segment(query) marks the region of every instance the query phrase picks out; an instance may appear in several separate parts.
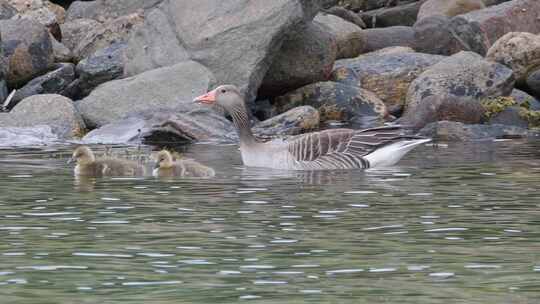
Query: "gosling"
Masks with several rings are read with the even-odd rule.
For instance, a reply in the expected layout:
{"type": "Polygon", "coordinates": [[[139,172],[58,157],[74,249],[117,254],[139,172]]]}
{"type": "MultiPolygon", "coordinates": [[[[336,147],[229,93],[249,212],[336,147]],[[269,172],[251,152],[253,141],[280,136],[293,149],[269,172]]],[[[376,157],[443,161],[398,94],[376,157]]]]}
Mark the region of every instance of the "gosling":
{"type": "Polygon", "coordinates": [[[71,158],[68,163],[76,162],[76,165],[74,169],[74,174],[77,176],[95,177],[114,176],[143,176],[145,173],[144,167],[136,162],[124,159],[106,158],[96,159],[96,158],[92,150],[86,146],[79,146],[74,151],[71,158]]]}
{"type": "Polygon", "coordinates": [[[215,171],[211,168],[203,165],[199,163],[194,160],[188,159],[178,159],[174,160],[170,152],[166,150],[161,150],[157,155],[157,161],[154,167],[153,175],[157,177],[186,177],[203,178],[207,178],[215,176],[215,171]]]}

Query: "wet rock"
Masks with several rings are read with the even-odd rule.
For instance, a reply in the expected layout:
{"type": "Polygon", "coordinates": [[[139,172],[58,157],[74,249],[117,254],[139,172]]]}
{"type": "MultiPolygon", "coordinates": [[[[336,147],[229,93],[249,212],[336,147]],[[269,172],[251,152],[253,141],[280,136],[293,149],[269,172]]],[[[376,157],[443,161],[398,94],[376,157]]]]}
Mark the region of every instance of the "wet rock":
{"type": "Polygon", "coordinates": [[[23,100],[10,112],[0,116],[0,127],[33,127],[41,125],[47,125],[51,127],[53,134],[62,139],[69,139],[82,133],[85,127],[83,122],[70,99],[63,96],[52,94],[44,94],[42,95],[34,95],[23,100]]]}
{"type": "Polygon", "coordinates": [[[422,128],[426,124],[437,120],[449,114],[454,120],[473,122],[470,118],[471,112],[477,108],[480,100],[487,97],[509,95],[513,89],[514,81],[512,70],[500,64],[484,60],[480,55],[470,52],[461,52],[439,62],[429,68],[413,81],[409,87],[406,100],[406,109],[401,121],[418,129],[422,128]],[[443,113],[442,105],[447,113],[443,113]],[[467,103],[471,105],[466,107],[467,103]]]}
{"type": "Polygon", "coordinates": [[[363,32],[366,37],[366,46],[364,52],[370,52],[389,47],[395,46],[399,46],[410,47],[414,45],[415,37],[415,33],[412,27],[402,26],[394,26],[390,27],[380,28],[367,29],[363,31],[363,32]]]}
{"type": "Polygon", "coordinates": [[[527,138],[531,133],[526,129],[518,127],[498,124],[489,125],[479,124],[465,124],[460,122],[450,121],[439,121],[426,125],[419,133],[419,135],[433,138],[434,140],[445,141],[467,141],[488,140],[506,138],[527,138]]]}
{"type": "Polygon", "coordinates": [[[67,48],[73,52],[75,49],[87,34],[92,31],[98,32],[103,30],[103,24],[91,19],[77,19],[75,20],[67,21],[61,25],[62,37],[62,42],[67,48]]]}
{"type": "Polygon", "coordinates": [[[329,29],[337,44],[337,59],[355,57],[359,55],[363,52],[365,44],[365,38],[362,32],[362,29],[354,24],[344,20],[339,17],[329,14],[322,13],[316,16],[315,21],[326,26],[329,29]]]}
{"type": "Polygon", "coordinates": [[[116,0],[112,1],[108,0],[96,0],[94,1],[74,1],[70,6],[68,10],[66,19],[70,21],[77,19],[92,19],[102,21],[113,19],[126,15],[136,13],[153,8],[164,0],[116,0]]]}
{"type": "Polygon", "coordinates": [[[65,91],[67,87],[75,78],[75,69],[73,64],[69,63],[60,63],[55,66],[54,70],[42,76],[36,78],[26,84],[15,93],[9,105],[10,109],[16,106],[21,101],[30,96],[41,94],[54,94],[65,95],[65,91]]]}
{"type": "MultiPolygon", "coordinates": [[[[27,127],[0,127],[0,147],[16,147],[27,146],[46,145],[54,143],[59,141],[58,136],[53,133],[51,127],[46,125],[41,126],[27,127]]],[[[3,113],[0,117],[0,122],[2,119],[3,113]]]]}
{"type": "Polygon", "coordinates": [[[365,54],[356,58],[340,60],[336,61],[334,70],[331,79],[334,81],[355,85],[374,93],[389,107],[398,105],[402,107],[405,103],[408,88],[412,81],[428,68],[445,58],[444,56],[424,54],[405,50],[401,52],[394,52],[383,53],[376,52],[365,54]]]}
{"type": "Polygon", "coordinates": [[[17,14],[17,10],[9,3],[5,0],[0,0],[0,20],[9,19],[15,15],[17,14]]]}
{"type": "Polygon", "coordinates": [[[365,23],[360,16],[349,10],[342,7],[336,6],[330,8],[323,11],[323,13],[336,16],[356,25],[361,28],[366,28],[366,24],[365,23]]]}
{"type": "Polygon", "coordinates": [[[179,105],[175,108],[163,109],[155,109],[152,111],[134,113],[125,118],[103,126],[90,132],[83,138],[83,142],[88,143],[114,144],[133,143],[160,144],[167,144],[197,141],[209,141],[213,142],[228,141],[236,141],[237,137],[232,123],[211,109],[205,108],[192,109],[186,105],[179,105]]]}
{"type": "Polygon", "coordinates": [[[394,7],[384,8],[373,10],[367,11],[360,14],[361,18],[366,24],[369,28],[378,27],[401,26],[412,26],[416,21],[418,12],[422,3],[421,1],[419,2],[414,2],[394,7]]]}
{"type": "Polygon", "coordinates": [[[451,17],[477,10],[485,8],[485,6],[482,0],[426,0],[421,6],[418,13],[418,20],[431,16],[438,15],[446,16],[451,17]]]}
{"type": "Polygon", "coordinates": [[[539,68],[530,73],[527,78],[526,83],[528,87],[536,96],[540,98],[540,68],[539,68]]]}
{"type": "Polygon", "coordinates": [[[75,57],[80,60],[84,59],[99,50],[110,46],[111,44],[125,42],[128,38],[134,27],[143,23],[143,16],[136,14],[132,14],[120,17],[104,24],[103,27],[98,27],[91,29],[77,45],[73,52],[75,57]]]}
{"type": "Polygon", "coordinates": [[[81,82],[80,87],[82,91],[80,94],[87,95],[100,84],[116,79],[122,78],[123,74],[123,54],[126,47],[126,43],[115,43],[110,46],[100,50],[79,62],[76,68],[77,73],[81,82]]]}
{"type": "Polygon", "coordinates": [[[414,49],[420,52],[432,54],[451,55],[462,49],[466,49],[461,42],[455,36],[451,24],[451,20],[449,17],[438,15],[426,17],[416,22],[413,27],[414,33],[414,43],[413,45],[414,49]]]}
{"type": "Polygon", "coordinates": [[[90,95],[76,103],[88,126],[93,127],[99,127],[117,120],[133,112],[150,111],[159,108],[168,108],[173,107],[179,103],[192,103],[193,98],[206,92],[216,84],[212,73],[203,66],[193,61],[187,61],[173,66],[156,69],[131,77],[107,82],[94,89],[90,95]]]}
{"type": "MultiPolygon", "coordinates": [[[[258,95],[263,97],[276,96],[310,83],[327,80],[337,55],[337,42],[334,37],[335,30],[315,22],[309,24],[304,28],[298,30],[290,34],[283,44],[264,78],[258,95]]],[[[355,38],[354,43],[361,43],[359,33],[355,33],[355,38]]]]}
{"type": "Polygon", "coordinates": [[[511,96],[507,97],[488,98],[482,101],[482,105],[486,110],[486,115],[490,124],[500,124],[516,126],[524,128],[534,127],[537,122],[537,117],[540,117],[536,111],[540,110],[540,102],[524,92],[514,89],[511,96]]]}
{"type": "Polygon", "coordinates": [[[486,59],[501,63],[509,67],[513,70],[518,84],[524,84],[527,78],[528,72],[540,67],[540,35],[522,32],[512,32],[505,35],[496,41],[487,52],[486,59]]]}
{"type": "Polygon", "coordinates": [[[388,114],[386,107],[382,101],[373,93],[355,86],[341,83],[331,82],[321,82],[305,86],[282,96],[272,99],[273,109],[274,114],[282,113],[298,106],[309,105],[319,110],[321,122],[332,120],[350,122],[363,127],[378,125],[382,123],[388,114]]]}
{"type": "Polygon", "coordinates": [[[69,49],[64,45],[60,42],[58,42],[51,34],[50,38],[52,43],[54,59],[55,62],[70,62],[73,60],[73,56],[71,50],[69,49]]]}
{"type": "Polygon", "coordinates": [[[202,1],[166,1],[145,13],[145,24],[136,30],[129,41],[126,55],[125,74],[129,76],[159,67],[171,65],[192,58],[209,68],[215,75],[218,83],[229,83],[237,85],[245,94],[248,102],[253,101],[274,56],[285,39],[286,34],[313,16],[318,6],[317,1],[280,0],[274,1],[245,1],[243,5],[234,0],[223,0],[218,7],[213,0],[204,0],[202,1]]]}
{"type": "Polygon", "coordinates": [[[52,65],[54,61],[54,57],[52,45],[48,32],[41,24],[28,20],[0,20],[0,34],[4,51],[4,57],[7,62],[8,67],[7,80],[9,86],[14,87],[18,87],[27,81],[46,72],[52,65]]]}
{"type": "Polygon", "coordinates": [[[266,120],[265,120],[254,125],[253,129],[254,133],[258,136],[294,135],[296,135],[319,128],[320,117],[319,112],[314,108],[310,106],[300,106],[266,120]]]}
{"type": "Polygon", "coordinates": [[[56,39],[61,40],[61,33],[59,25],[65,21],[65,11],[63,7],[46,0],[10,0],[9,2],[16,8],[18,12],[12,19],[19,19],[37,22],[48,28],[50,32],[56,39]]]}

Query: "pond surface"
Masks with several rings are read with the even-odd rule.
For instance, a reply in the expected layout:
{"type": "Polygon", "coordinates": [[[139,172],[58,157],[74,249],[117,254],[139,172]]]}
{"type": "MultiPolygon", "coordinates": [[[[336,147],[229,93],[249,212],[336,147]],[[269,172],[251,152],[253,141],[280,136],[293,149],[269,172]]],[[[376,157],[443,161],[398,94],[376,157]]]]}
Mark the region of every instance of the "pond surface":
{"type": "Polygon", "coordinates": [[[93,180],[74,180],[71,167],[65,164],[72,147],[0,150],[0,302],[13,304],[30,303],[304,303],[540,303],[540,143],[507,141],[420,147],[408,155],[398,166],[383,170],[303,173],[242,168],[237,148],[233,146],[192,145],[183,149],[185,154],[215,168],[218,177],[206,180],[138,178],[108,178],[93,180]]]}

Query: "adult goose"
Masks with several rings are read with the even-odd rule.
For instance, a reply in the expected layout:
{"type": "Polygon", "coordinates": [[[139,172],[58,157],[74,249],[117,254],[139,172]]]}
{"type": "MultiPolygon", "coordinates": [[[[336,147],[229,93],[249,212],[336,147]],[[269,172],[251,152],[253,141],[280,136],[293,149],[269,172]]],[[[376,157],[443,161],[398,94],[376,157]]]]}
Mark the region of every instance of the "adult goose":
{"type": "Polygon", "coordinates": [[[77,176],[93,177],[114,176],[141,176],[145,174],[144,167],[137,162],[123,159],[111,158],[96,158],[92,150],[86,146],[79,146],[74,151],[71,158],[67,163],[76,162],[76,165],[74,169],[74,174],[77,176]]]}
{"type": "Polygon", "coordinates": [[[177,159],[175,160],[170,152],[166,150],[161,150],[157,155],[157,161],[154,166],[153,175],[157,177],[183,177],[206,178],[215,176],[215,171],[211,168],[203,165],[194,160],[190,159],[177,159]]]}
{"type": "Polygon", "coordinates": [[[239,136],[240,142],[240,149],[243,163],[247,166],[292,170],[329,170],[366,168],[388,166],[394,165],[408,152],[422,144],[430,141],[430,139],[421,137],[403,135],[401,126],[389,126],[362,130],[344,129],[332,129],[300,135],[287,139],[279,139],[266,142],[261,142],[255,138],[251,130],[248,115],[244,101],[238,88],[233,85],[222,85],[211,91],[198,97],[193,101],[200,103],[219,106],[230,114],[239,136]]]}

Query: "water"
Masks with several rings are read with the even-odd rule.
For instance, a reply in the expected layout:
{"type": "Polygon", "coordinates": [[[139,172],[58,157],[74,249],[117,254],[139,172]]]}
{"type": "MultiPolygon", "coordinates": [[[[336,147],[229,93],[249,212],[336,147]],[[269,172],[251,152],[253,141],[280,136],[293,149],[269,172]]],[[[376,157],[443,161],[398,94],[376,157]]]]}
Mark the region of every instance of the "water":
{"type": "Polygon", "coordinates": [[[297,173],[242,168],[236,146],[186,146],[185,153],[216,169],[217,177],[209,180],[159,180],[155,178],[75,180],[66,162],[71,147],[0,151],[0,303],[244,303],[538,303],[540,296],[540,143],[503,142],[419,148],[413,152],[396,167],[383,170],[340,172],[297,173]]]}

